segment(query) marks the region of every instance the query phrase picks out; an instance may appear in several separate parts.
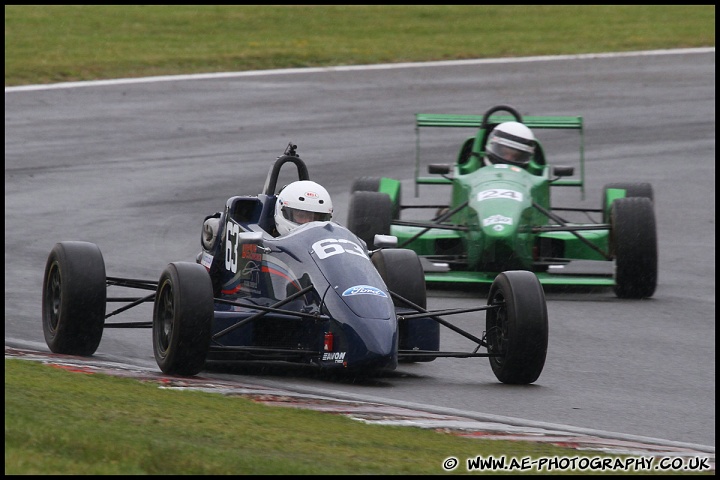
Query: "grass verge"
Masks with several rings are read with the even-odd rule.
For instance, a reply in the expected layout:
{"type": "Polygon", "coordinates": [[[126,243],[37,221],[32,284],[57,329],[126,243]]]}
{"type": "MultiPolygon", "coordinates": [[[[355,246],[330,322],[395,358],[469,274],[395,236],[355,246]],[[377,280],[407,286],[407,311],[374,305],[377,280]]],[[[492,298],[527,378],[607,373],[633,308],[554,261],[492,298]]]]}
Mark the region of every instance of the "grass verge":
{"type": "Polygon", "coordinates": [[[588,6],[530,5],[416,5],[408,6],[360,5],[309,6],[193,5],[37,5],[33,6],[5,5],[5,86],[202,72],[239,71],[282,68],[558,54],[588,53],[715,46],[715,5],[592,5],[588,6]]]}
{"type": "Polygon", "coordinates": [[[5,474],[194,474],[198,475],[237,474],[287,475],[304,474],[443,474],[442,462],[449,457],[457,457],[461,463],[454,473],[468,473],[464,462],[479,455],[499,457],[596,456],[597,452],[584,452],[536,443],[470,439],[419,428],[364,424],[343,416],[307,410],[268,406],[243,398],[203,392],[160,389],[158,384],[98,374],[75,373],[27,360],[5,359],[5,474]]]}

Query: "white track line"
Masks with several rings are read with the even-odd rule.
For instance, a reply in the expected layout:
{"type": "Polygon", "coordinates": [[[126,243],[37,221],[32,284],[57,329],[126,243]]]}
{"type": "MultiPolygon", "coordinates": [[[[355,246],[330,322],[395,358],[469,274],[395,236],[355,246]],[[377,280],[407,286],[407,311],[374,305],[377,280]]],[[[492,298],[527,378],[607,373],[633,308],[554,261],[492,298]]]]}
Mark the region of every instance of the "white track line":
{"type": "Polygon", "coordinates": [[[199,74],[161,76],[58,83],[52,84],[5,87],[5,93],[86,87],[101,86],[110,86],[143,83],[153,83],[171,81],[199,80],[261,76],[352,71],[385,70],[407,68],[417,68],[455,66],[501,64],[588,59],[687,54],[698,54],[715,52],[715,47],[658,50],[627,52],[524,57],[508,58],[473,59],[452,61],[443,61],[342,66],[264,70],[199,74]]]}

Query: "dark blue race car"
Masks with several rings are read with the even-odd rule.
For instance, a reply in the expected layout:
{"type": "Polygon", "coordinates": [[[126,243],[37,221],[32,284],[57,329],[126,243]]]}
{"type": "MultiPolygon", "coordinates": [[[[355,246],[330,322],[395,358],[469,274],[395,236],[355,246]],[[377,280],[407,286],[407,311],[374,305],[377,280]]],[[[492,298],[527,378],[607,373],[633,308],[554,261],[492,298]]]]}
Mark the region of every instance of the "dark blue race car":
{"type": "Polygon", "coordinates": [[[216,214],[219,235],[210,242],[205,238],[196,262],[171,262],[156,281],[107,276],[101,251],[95,244],[75,241],[57,243],[48,256],[43,283],[43,331],[50,350],[55,353],[91,356],[97,350],[105,328],[152,328],[154,355],[161,370],[167,374],[196,375],[210,362],[277,361],[311,365],[325,369],[365,373],[396,369],[398,362],[426,362],[441,357],[488,357],[496,377],[503,383],[522,384],[536,382],[544,366],[548,339],[548,322],[544,291],[534,274],[526,271],[502,271],[491,285],[487,303],[476,308],[428,311],[423,269],[415,251],[396,248],[397,238],[386,235],[375,238],[377,250],[369,251],[366,243],[346,228],[332,221],[310,222],[281,237],[273,235],[273,216],[279,172],[285,164],[296,167],[299,180],[309,180],[308,170],[292,143],[271,167],[261,195],[229,197],[223,211],[216,214]],[[477,311],[486,311],[485,331],[480,323],[476,336],[446,321],[443,316],[477,311]],[[477,344],[468,352],[440,351],[440,325],[448,328],[477,344]],[[107,319],[145,302],[154,302],[152,322],[112,322],[107,319]],[[111,287],[150,291],[146,296],[110,297],[111,287]],[[124,304],[109,312],[109,304],[124,304]]]}

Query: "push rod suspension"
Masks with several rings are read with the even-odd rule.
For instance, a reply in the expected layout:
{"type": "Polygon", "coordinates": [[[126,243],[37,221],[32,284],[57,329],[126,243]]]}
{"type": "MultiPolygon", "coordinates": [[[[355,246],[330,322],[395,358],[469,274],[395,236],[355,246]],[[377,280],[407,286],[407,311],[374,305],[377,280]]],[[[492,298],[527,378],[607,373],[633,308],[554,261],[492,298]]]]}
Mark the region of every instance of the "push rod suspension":
{"type": "MultiPolygon", "coordinates": [[[[299,297],[307,293],[313,289],[313,285],[310,285],[290,296],[274,304],[270,307],[258,308],[261,306],[255,306],[241,305],[241,306],[260,309],[261,311],[248,317],[247,318],[236,323],[219,332],[212,336],[212,340],[216,340],[220,337],[230,332],[251,321],[253,321],[264,316],[268,313],[275,310],[267,310],[270,309],[275,309],[294,300],[299,297]]],[[[290,312],[294,315],[302,316],[295,312],[290,312]]],[[[315,315],[309,315],[313,317],[315,315]]]]}

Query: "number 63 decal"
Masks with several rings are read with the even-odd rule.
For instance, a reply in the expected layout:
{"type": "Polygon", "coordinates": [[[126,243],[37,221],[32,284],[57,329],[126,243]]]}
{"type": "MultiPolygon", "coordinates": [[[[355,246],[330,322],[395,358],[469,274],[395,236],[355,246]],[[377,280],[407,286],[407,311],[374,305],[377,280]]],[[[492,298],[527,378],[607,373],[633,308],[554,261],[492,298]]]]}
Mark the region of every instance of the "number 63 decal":
{"type": "Polygon", "coordinates": [[[369,259],[359,245],[352,241],[344,239],[333,239],[329,238],[315,242],[312,246],[312,251],[317,254],[319,259],[324,259],[337,254],[347,253],[359,256],[369,260],[369,259]]]}
{"type": "Polygon", "coordinates": [[[225,268],[233,273],[237,273],[238,261],[238,247],[239,243],[238,238],[240,231],[239,225],[231,220],[228,220],[226,228],[225,268]]]}

